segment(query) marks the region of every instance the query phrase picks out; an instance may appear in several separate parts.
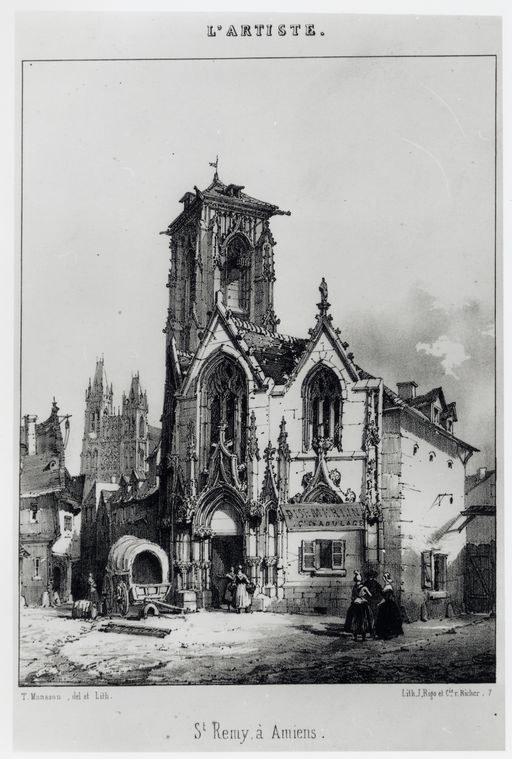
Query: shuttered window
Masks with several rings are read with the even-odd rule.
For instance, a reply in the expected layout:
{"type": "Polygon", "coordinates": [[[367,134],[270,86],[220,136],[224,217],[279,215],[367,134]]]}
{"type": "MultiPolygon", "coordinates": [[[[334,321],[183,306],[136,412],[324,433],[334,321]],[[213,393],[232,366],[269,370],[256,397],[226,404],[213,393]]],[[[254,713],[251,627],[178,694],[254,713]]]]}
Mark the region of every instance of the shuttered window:
{"type": "Polygon", "coordinates": [[[314,541],[302,541],[301,554],[301,570],[310,572],[314,571],[343,570],[345,567],[345,540],[323,540],[319,539],[314,541]]]}
{"type": "Polygon", "coordinates": [[[345,565],[345,541],[339,540],[333,540],[332,543],[332,569],[343,569],[345,565]]]}
{"type": "Polygon", "coordinates": [[[447,555],[431,551],[424,551],[422,554],[422,588],[437,591],[445,591],[447,586],[447,555]]]}
{"type": "Polygon", "coordinates": [[[315,541],[302,541],[302,571],[310,571],[315,569],[316,560],[315,553],[315,541]]]}
{"type": "Polygon", "coordinates": [[[432,588],[432,551],[424,551],[421,555],[422,587],[426,589],[432,588]]]}
{"type": "Polygon", "coordinates": [[[447,556],[444,554],[434,554],[434,590],[438,591],[442,591],[446,590],[447,572],[447,556]]]}

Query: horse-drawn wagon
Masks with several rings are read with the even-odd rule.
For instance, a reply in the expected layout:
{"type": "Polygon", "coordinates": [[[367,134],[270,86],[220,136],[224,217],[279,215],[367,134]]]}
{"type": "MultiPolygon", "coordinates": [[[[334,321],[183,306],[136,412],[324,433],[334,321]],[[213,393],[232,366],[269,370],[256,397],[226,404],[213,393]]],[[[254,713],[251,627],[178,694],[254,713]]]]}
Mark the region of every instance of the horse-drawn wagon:
{"type": "Polygon", "coordinates": [[[116,612],[126,617],[130,612],[141,617],[182,610],[165,602],[171,586],[168,581],[169,567],[169,558],[161,547],[151,541],[127,535],[118,539],[110,550],[106,567],[103,586],[103,595],[108,615],[116,612]]]}

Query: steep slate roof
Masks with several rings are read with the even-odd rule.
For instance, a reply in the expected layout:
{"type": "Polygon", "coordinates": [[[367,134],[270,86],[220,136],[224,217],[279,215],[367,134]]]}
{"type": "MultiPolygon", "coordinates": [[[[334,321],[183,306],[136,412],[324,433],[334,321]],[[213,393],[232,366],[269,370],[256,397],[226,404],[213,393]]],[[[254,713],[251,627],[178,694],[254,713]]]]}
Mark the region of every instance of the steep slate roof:
{"type": "Polygon", "coordinates": [[[44,454],[25,455],[22,460],[22,469],[20,481],[20,497],[34,497],[49,493],[62,491],[64,484],[61,480],[61,471],[58,460],[54,455],[46,453],[44,454]],[[57,461],[55,468],[50,468],[50,461],[57,461]]]}
{"type": "MultiPolygon", "coordinates": [[[[452,440],[466,449],[476,452],[480,450],[463,441],[455,436],[447,430],[431,421],[430,418],[412,404],[411,400],[406,401],[384,384],[384,410],[397,407],[406,409],[415,414],[421,419],[426,422],[438,432],[444,436],[452,440]]],[[[431,393],[436,393],[442,388],[437,388],[421,397],[425,397],[431,393]]],[[[434,396],[438,398],[438,393],[434,396]]]]}
{"type": "Polygon", "coordinates": [[[243,337],[265,374],[270,377],[278,384],[284,384],[306,349],[309,340],[285,335],[270,331],[251,322],[232,316],[232,320],[240,331],[243,337]]]}
{"type": "Polygon", "coordinates": [[[213,180],[209,186],[204,190],[194,187],[195,194],[187,191],[179,201],[184,203],[184,210],[173,220],[162,234],[171,234],[175,228],[180,226],[182,222],[187,220],[200,206],[204,202],[236,210],[257,212],[261,216],[269,218],[274,215],[290,215],[289,211],[283,212],[276,205],[257,199],[242,192],[244,186],[232,184],[225,185],[215,172],[213,180]]]}
{"type": "Polygon", "coordinates": [[[433,389],[426,393],[411,399],[407,401],[410,406],[421,406],[426,404],[430,404],[436,400],[440,398],[443,408],[446,404],[444,398],[444,394],[441,387],[433,388],[433,389]]]}
{"type": "Polygon", "coordinates": [[[465,494],[467,494],[479,485],[483,483],[495,474],[495,470],[491,470],[486,472],[485,476],[481,478],[478,473],[471,475],[466,476],[465,481],[465,494]]]}
{"type": "Polygon", "coordinates": [[[198,193],[199,197],[207,200],[220,201],[224,201],[228,200],[230,204],[235,204],[244,207],[250,206],[259,208],[274,213],[279,213],[279,208],[277,206],[250,196],[242,192],[244,186],[231,184],[227,185],[222,182],[216,175],[210,185],[204,190],[198,193]]]}

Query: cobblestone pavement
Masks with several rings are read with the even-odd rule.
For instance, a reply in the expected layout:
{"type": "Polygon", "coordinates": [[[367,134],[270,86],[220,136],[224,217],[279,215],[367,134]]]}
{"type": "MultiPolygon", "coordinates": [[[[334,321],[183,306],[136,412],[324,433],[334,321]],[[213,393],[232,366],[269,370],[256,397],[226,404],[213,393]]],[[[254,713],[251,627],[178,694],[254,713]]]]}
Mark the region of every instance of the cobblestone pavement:
{"type": "Polygon", "coordinates": [[[332,617],[260,613],[239,615],[220,611],[191,614],[184,617],[161,617],[139,622],[116,619],[111,621],[127,626],[127,632],[102,632],[109,620],[73,620],[69,609],[30,608],[20,611],[20,683],[24,685],[206,684],[375,683],[493,682],[495,678],[495,621],[487,617],[466,615],[455,619],[418,622],[404,626],[404,636],[391,641],[369,640],[357,643],[343,633],[342,620],[332,617]],[[165,638],[131,634],[128,627],[141,624],[170,631],[165,638]]]}

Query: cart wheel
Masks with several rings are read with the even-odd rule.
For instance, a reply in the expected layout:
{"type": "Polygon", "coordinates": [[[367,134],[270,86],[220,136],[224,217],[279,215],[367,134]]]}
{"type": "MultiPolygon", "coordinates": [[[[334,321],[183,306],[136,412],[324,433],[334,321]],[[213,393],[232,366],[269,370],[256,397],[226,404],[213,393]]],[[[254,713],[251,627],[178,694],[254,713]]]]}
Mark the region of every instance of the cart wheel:
{"type": "Polygon", "coordinates": [[[128,614],[129,606],[129,595],[128,588],[122,580],[117,586],[116,592],[116,596],[117,608],[119,612],[122,616],[126,616],[128,614]]]}

